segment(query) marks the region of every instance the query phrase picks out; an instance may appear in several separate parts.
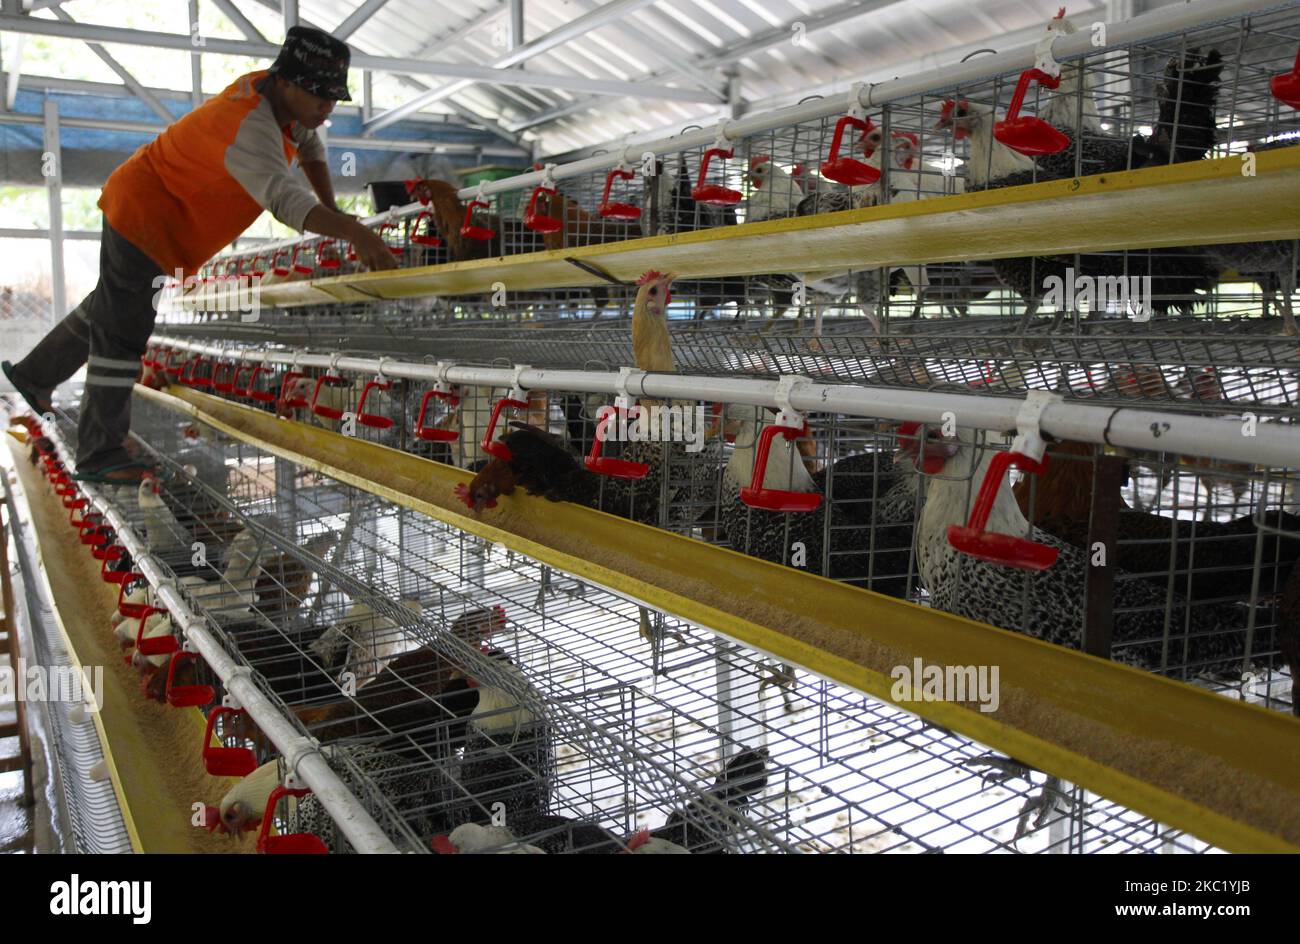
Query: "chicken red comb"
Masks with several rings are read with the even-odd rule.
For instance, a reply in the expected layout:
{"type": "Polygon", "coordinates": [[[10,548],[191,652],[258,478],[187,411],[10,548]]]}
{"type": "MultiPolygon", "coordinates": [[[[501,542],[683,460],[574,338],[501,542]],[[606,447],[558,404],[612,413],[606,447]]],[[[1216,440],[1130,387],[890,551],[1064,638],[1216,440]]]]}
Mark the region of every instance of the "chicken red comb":
{"type": "Polygon", "coordinates": [[[431,843],[432,851],[439,854],[459,854],[459,850],[451,841],[448,836],[444,834],[432,836],[431,843]]]}
{"type": "Polygon", "coordinates": [[[214,832],[219,826],[223,825],[219,808],[215,806],[205,804],[203,810],[203,818],[202,827],[207,829],[210,832],[214,832]]]}
{"type": "Polygon", "coordinates": [[[662,277],[662,274],[657,270],[650,269],[641,275],[636,283],[639,286],[645,285],[662,277]]]}
{"type": "Polygon", "coordinates": [[[627,851],[631,852],[646,844],[651,839],[651,834],[649,829],[642,829],[632,836],[626,843],[627,851]]]}
{"type": "Polygon", "coordinates": [[[751,172],[760,164],[771,161],[771,156],[767,154],[761,154],[752,157],[750,161],[749,166],[751,172]]]}
{"type": "Polygon", "coordinates": [[[910,141],[915,145],[919,144],[919,137],[916,133],[910,132],[903,132],[895,131],[890,134],[895,139],[903,138],[910,141]]]}
{"type": "Polygon", "coordinates": [[[1058,13],[1054,19],[1061,19],[1065,17],[1066,13],[1066,8],[1063,4],[1059,9],[1058,13]]]}
{"type": "Polygon", "coordinates": [[[463,501],[466,506],[472,510],[474,505],[468,486],[464,483],[459,483],[454,488],[454,493],[459,499],[463,501]]]}

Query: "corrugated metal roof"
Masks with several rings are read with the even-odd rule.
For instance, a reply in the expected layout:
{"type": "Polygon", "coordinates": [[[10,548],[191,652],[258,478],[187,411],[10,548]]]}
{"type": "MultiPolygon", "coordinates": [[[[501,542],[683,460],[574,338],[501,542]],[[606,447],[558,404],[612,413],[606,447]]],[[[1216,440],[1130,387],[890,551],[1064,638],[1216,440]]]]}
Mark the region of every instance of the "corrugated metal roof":
{"type": "MultiPolygon", "coordinates": [[[[834,25],[797,36],[791,25],[846,6],[842,0],[661,0],[528,60],[523,69],[620,81],[646,81],[698,90],[699,85],[671,67],[684,62],[712,74],[720,91],[726,78],[713,64],[740,45],[767,34],[781,35],[781,42],[736,61],[742,100],[751,103],[797,100],[807,93],[847,90],[853,81],[907,74],[949,60],[953,50],[1005,46],[1008,35],[1043,27],[1059,6],[1058,0],[899,0],[856,4],[864,12],[834,25]]],[[[587,95],[559,90],[472,85],[450,100],[537,140],[542,154],[555,154],[615,141],[626,135],[711,123],[722,117],[726,104],[668,102],[653,99],[587,95]],[[566,105],[578,110],[533,126],[536,117],[566,105]]],[[[454,4],[432,0],[390,0],[349,39],[367,52],[404,56],[425,56],[440,40],[479,18],[484,22],[450,48],[437,49],[430,58],[484,64],[503,54],[507,2],[468,0],[454,4]]],[[[599,7],[597,0],[524,0],[525,40],[533,40],[599,7]]],[[[339,24],[357,5],[339,0],[302,0],[302,17],[326,26],[339,24]]],[[[376,76],[377,97],[409,99],[415,94],[392,76],[376,76]]],[[[1069,5],[1071,17],[1106,15],[1103,0],[1087,0],[1069,5]]],[[[430,106],[430,111],[448,111],[446,100],[430,106]]],[[[1136,1],[1138,8],[1165,5],[1136,1]]]]}

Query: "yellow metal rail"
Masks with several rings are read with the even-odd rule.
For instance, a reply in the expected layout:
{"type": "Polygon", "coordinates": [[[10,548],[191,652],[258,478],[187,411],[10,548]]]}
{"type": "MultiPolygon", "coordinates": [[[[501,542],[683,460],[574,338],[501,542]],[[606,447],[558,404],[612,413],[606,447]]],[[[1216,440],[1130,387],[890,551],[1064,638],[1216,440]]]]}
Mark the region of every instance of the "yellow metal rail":
{"type": "Polygon", "coordinates": [[[1235,851],[1300,851],[1300,721],[1040,641],[811,575],[575,505],[516,495],[481,517],[468,512],[453,495],[454,485],[470,480],[468,472],[175,386],[165,393],[137,388],[142,395],[262,449],[532,557],[882,700],[894,701],[892,669],[920,659],[926,665],[998,665],[1002,703],[996,712],[982,713],[974,703],[901,701],[905,709],[1214,844],[1235,851]]]}
{"type": "Polygon", "coordinates": [[[600,278],[564,260],[575,258],[629,282],[651,267],[687,278],[774,273],[811,273],[863,267],[1300,237],[1300,148],[1296,146],[1254,154],[1254,174],[1240,156],[1077,178],[840,212],[491,259],[302,281],[263,282],[261,303],[281,307],[492,291],[493,283],[502,281],[510,292],[604,284],[600,278]]]}

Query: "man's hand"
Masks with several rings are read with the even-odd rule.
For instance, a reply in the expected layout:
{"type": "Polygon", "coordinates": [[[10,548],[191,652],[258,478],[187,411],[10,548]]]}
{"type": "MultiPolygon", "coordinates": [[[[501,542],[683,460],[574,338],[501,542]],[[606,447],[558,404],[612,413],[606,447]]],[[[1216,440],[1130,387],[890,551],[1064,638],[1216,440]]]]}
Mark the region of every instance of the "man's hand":
{"type": "Polygon", "coordinates": [[[323,205],[319,205],[310,211],[304,222],[305,230],[348,241],[354,246],[359,261],[369,270],[385,270],[397,268],[397,263],[390,250],[377,233],[364,226],[353,217],[328,208],[323,205]]]}
{"type": "Polygon", "coordinates": [[[368,269],[373,271],[395,269],[398,264],[388,245],[375,232],[356,222],[356,234],[349,237],[355,249],[358,260],[368,269]]]}

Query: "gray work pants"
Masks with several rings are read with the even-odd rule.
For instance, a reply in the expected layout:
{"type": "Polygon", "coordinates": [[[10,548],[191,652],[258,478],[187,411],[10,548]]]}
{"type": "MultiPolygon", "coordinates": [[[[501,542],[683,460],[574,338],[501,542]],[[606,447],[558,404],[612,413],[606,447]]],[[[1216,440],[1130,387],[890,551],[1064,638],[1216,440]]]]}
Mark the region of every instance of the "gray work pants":
{"type": "Polygon", "coordinates": [[[17,378],[44,394],[71,377],[83,364],[87,365],[86,384],[80,410],[76,463],[79,471],[93,471],[130,460],[123,444],[130,430],[132,389],[156,318],[155,295],[160,291],[160,266],[104,221],[101,245],[99,280],[94,290],[14,367],[17,378]]]}

